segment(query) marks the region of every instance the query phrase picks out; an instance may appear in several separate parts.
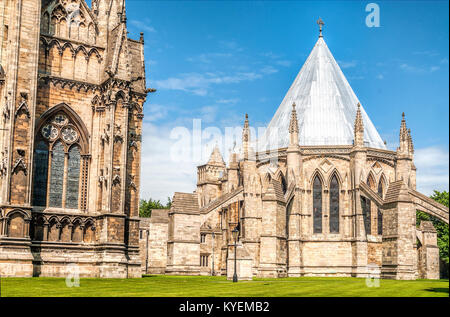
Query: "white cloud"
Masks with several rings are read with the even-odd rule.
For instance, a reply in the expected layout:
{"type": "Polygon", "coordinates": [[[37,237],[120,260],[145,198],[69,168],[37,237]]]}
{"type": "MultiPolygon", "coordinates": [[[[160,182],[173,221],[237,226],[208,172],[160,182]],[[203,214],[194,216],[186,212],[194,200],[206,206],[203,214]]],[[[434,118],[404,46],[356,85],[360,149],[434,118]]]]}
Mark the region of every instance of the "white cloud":
{"type": "Polygon", "coordinates": [[[424,55],[430,57],[434,57],[439,55],[439,53],[435,51],[431,51],[427,50],[428,51],[416,51],[411,54],[416,55],[424,55]]]}
{"type": "Polygon", "coordinates": [[[209,72],[207,73],[188,73],[180,74],[179,77],[173,77],[163,80],[157,80],[155,83],[157,88],[162,89],[187,91],[197,95],[204,96],[206,95],[211,85],[218,84],[230,84],[239,83],[243,81],[252,81],[256,79],[262,78],[262,75],[254,72],[239,72],[232,75],[224,75],[220,73],[213,73],[209,72]]]}
{"type": "Polygon", "coordinates": [[[357,62],[353,60],[354,61],[338,61],[339,66],[344,69],[348,68],[352,68],[357,66],[357,62]]]}
{"type": "Polygon", "coordinates": [[[433,190],[443,191],[444,190],[449,191],[449,153],[447,148],[436,146],[431,147],[416,149],[414,162],[417,168],[417,189],[424,194],[429,195],[433,193],[433,190]]]}
{"type": "Polygon", "coordinates": [[[278,71],[278,69],[277,69],[272,66],[266,66],[261,69],[262,74],[263,73],[266,74],[270,74],[277,73],[278,71]]]}
{"type": "Polygon", "coordinates": [[[146,116],[145,115],[146,121],[147,121],[151,122],[159,120],[163,118],[167,115],[169,109],[165,106],[158,104],[154,104],[150,103],[149,105],[146,105],[146,110],[145,108],[146,116]]]}
{"type": "Polygon", "coordinates": [[[280,65],[281,66],[287,67],[291,66],[292,62],[288,60],[279,60],[275,62],[277,63],[276,64],[280,65]]]}
{"type": "Polygon", "coordinates": [[[210,123],[215,121],[217,113],[218,113],[218,107],[214,106],[205,106],[200,109],[200,111],[202,120],[206,123],[210,123]]]}
{"type": "Polygon", "coordinates": [[[235,51],[243,51],[243,48],[238,45],[238,43],[232,40],[231,41],[225,40],[221,40],[223,41],[219,41],[219,46],[221,46],[223,48],[235,51]]]}
{"type": "Polygon", "coordinates": [[[216,101],[216,103],[223,104],[235,104],[241,100],[238,98],[232,98],[230,99],[220,99],[216,101]]]}
{"type": "Polygon", "coordinates": [[[176,140],[170,139],[170,128],[166,127],[156,126],[148,122],[144,122],[141,161],[141,180],[140,189],[141,199],[158,199],[165,203],[168,197],[173,197],[174,191],[187,192],[191,192],[195,190],[196,174],[196,163],[193,161],[180,161],[174,162],[171,158],[170,151],[171,147],[175,144],[176,140]]]}
{"type": "Polygon", "coordinates": [[[156,33],[156,29],[150,25],[149,26],[150,20],[148,19],[144,20],[146,21],[131,20],[130,23],[141,30],[152,33],[156,33]]]}
{"type": "Polygon", "coordinates": [[[413,73],[421,73],[434,72],[440,69],[440,67],[438,66],[415,66],[405,63],[403,63],[399,65],[400,69],[401,69],[406,72],[413,73]]]}
{"type": "MultiPolygon", "coordinates": [[[[165,125],[156,125],[150,122],[144,121],[143,128],[143,136],[141,158],[141,178],[140,191],[141,199],[147,199],[151,198],[166,202],[167,197],[172,197],[175,192],[193,192],[196,188],[197,166],[206,162],[210,155],[212,148],[216,143],[213,134],[206,135],[209,128],[202,125],[201,140],[198,144],[193,141],[192,125],[190,128],[180,127],[174,128],[185,132],[188,137],[186,142],[180,142],[180,135],[173,134],[171,139],[171,133],[175,131],[171,126],[165,125]]],[[[218,143],[225,161],[228,161],[228,152],[232,147],[233,143],[227,144],[227,140],[223,139],[224,129],[214,128],[221,133],[222,140],[218,143]]],[[[234,127],[235,137],[240,140],[242,128],[238,126],[234,127]]],[[[215,111],[214,107],[205,107],[201,109],[206,113],[215,111]]]]}
{"type": "Polygon", "coordinates": [[[187,58],[187,61],[192,62],[196,62],[201,63],[208,64],[212,63],[213,59],[218,58],[226,58],[231,57],[234,55],[230,53],[204,53],[199,55],[190,57],[187,58]]]}

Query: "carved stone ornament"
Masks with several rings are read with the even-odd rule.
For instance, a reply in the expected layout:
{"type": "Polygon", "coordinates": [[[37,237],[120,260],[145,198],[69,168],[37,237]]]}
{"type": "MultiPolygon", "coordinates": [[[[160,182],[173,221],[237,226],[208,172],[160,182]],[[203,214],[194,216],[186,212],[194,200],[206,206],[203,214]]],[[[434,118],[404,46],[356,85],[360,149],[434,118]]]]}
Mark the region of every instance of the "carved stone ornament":
{"type": "Polygon", "coordinates": [[[113,181],[113,185],[117,185],[120,184],[121,180],[120,176],[119,175],[115,175],[113,178],[112,183],[113,181]]]}

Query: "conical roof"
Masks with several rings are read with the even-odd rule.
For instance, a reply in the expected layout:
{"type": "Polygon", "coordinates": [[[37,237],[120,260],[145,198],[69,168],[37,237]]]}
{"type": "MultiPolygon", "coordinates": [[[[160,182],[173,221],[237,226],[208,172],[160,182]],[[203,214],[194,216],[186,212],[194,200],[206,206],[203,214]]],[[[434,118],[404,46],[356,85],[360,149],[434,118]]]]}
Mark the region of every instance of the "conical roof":
{"type": "MultiPolygon", "coordinates": [[[[299,145],[353,145],[354,133],[354,122],[359,101],[331,53],[322,37],[319,37],[312,51],[297,76],[269,124],[265,134],[258,141],[258,151],[285,147],[289,146],[289,127],[292,105],[295,101],[299,127],[299,145]]],[[[364,129],[364,140],[365,146],[377,148],[386,149],[385,145],[363,107],[361,107],[364,129]]]]}

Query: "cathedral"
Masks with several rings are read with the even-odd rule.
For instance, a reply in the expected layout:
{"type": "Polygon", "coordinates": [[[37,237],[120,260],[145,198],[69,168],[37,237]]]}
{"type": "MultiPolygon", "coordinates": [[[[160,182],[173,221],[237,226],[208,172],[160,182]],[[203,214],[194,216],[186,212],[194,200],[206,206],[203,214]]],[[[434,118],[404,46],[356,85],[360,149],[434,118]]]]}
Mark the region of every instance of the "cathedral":
{"type": "Polygon", "coordinates": [[[323,22],[319,20],[320,29],[319,38],[269,124],[264,135],[253,142],[250,133],[250,119],[246,116],[243,128],[241,149],[231,154],[228,165],[224,161],[217,146],[206,164],[197,167],[197,189],[192,193],[175,192],[171,209],[164,215],[159,211],[155,219],[151,218],[148,231],[150,243],[141,245],[150,260],[144,271],[149,273],[234,276],[235,270],[240,280],[258,277],[338,276],[349,277],[377,277],[395,279],[439,278],[439,254],[436,231],[431,222],[424,221],[416,228],[416,210],[420,210],[440,219],[448,224],[448,208],[416,191],[416,173],[412,135],[406,124],[405,114],[401,118],[398,148],[394,151],[388,150],[325,43],[322,33],[323,22]]]}
{"type": "Polygon", "coordinates": [[[127,30],[125,0],[92,0],[90,8],[84,0],[0,0],[0,7],[0,197],[0,276],[66,276],[70,273],[94,277],[141,277],[141,264],[139,253],[139,200],[140,162],[143,108],[147,93],[153,90],[146,88],[145,77],[143,32],[138,40],[129,38],[127,30]]]}

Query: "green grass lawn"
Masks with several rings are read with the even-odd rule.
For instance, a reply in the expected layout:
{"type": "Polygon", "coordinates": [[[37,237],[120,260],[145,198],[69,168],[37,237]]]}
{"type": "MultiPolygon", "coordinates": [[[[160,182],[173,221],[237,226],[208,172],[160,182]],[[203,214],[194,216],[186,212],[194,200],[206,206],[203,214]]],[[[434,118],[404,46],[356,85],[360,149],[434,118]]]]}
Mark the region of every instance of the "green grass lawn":
{"type": "Polygon", "coordinates": [[[268,297],[272,296],[293,297],[304,296],[311,297],[318,296],[369,297],[378,296],[401,297],[405,296],[410,297],[436,296],[449,297],[449,280],[426,280],[408,281],[380,280],[380,287],[367,287],[365,278],[308,278],[256,279],[252,281],[241,281],[233,283],[224,277],[180,276],[147,276],[139,279],[110,279],[84,278],[80,279],[80,287],[67,287],[64,278],[1,278],[1,296],[7,297],[18,296],[47,296],[51,297],[56,296],[93,296],[112,297],[117,296],[174,297],[237,297],[241,296],[250,297],[268,297]]]}

